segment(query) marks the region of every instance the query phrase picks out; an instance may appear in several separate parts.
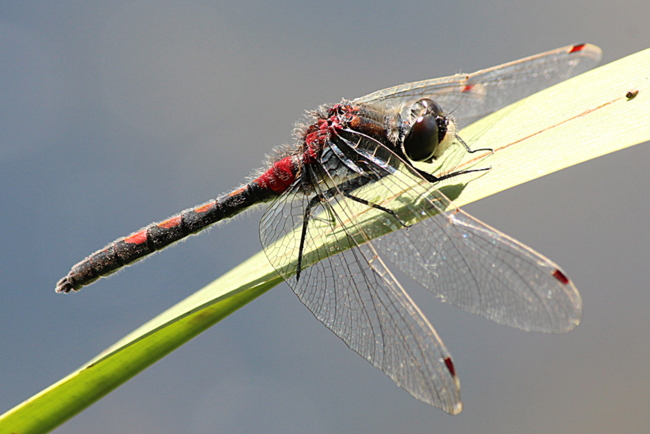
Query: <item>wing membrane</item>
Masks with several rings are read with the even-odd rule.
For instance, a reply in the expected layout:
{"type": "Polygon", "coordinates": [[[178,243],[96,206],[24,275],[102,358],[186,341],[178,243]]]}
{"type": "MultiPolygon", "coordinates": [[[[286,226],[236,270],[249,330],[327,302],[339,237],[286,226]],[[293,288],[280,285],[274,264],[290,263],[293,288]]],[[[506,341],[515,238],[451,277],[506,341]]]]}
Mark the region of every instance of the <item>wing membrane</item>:
{"type": "MultiPolygon", "coordinates": [[[[573,329],[580,321],[582,305],[579,293],[571,281],[564,281],[564,275],[556,264],[535,251],[456,208],[436,186],[426,181],[410,166],[378,142],[367,140],[360,140],[354,143],[348,142],[349,148],[363,156],[376,159],[383,155],[391,155],[383,163],[370,165],[374,170],[374,181],[353,192],[356,196],[391,210],[403,222],[414,225],[408,228],[389,233],[388,223],[371,226],[366,232],[369,238],[379,237],[372,242],[393,263],[436,296],[449,303],[502,324],[529,331],[564,332],[573,329]],[[383,147],[383,152],[377,152],[376,147],[383,147]]],[[[386,213],[385,222],[395,221],[386,213]]]]}
{"type": "MultiPolygon", "coordinates": [[[[455,414],[461,410],[460,387],[449,353],[431,325],[392,275],[379,255],[377,249],[402,270],[444,301],[497,322],[521,329],[548,332],[566,332],[579,324],[582,306],[578,291],[554,263],[531,249],[455,208],[437,185],[425,180],[417,170],[377,140],[354,131],[340,129],[324,148],[318,164],[305,164],[298,180],[272,203],[262,217],[260,235],[264,250],[270,262],[311,312],[351,348],[417,398],[455,414]]],[[[589,69],[600,60],[600,50],[590,44],[563,48],[474,73],[412,83],[379,91],[353,101],[388,111],[422,98],[432,98],[453,114],[461,126],[524,97],[589,69]]]]}
{"type": "MultiPolygon", "coordinates": [[[[371,243],[359,244],[368,237],[359,226],[352,223],[357,217],[358,204],[346,198],[334,187],[334,192],[329,192],[317,185],[315,191],[296,201],[297,195],[287,191],[274,202],[263,216],[260,230],[263,247],[270,261],[309,310],[352,349],[386,374],[400,386],[417,398],[453,414],[461,412],[460,385],[454,372],[450,356],[434,329],[384,265],[371,243]],[[305,268],[296,280],[296,259],[299,255],[304,219],[308,214],[309,218],[304,237],[305,268]],[[322,249],[323,241],[328,247],[322,249]]],[[[337,176],[324,170],[319,177],[335,184],[337,176]]],[[[293,193],[302,187],[295,185],[293,193]]]]}
{"type": "Polygon", "coordinates": [[[452,76],[415,82],[380,90],[354,100],[354,104],[367,104],[400,105],[410,103],[422,98],[432,98],[448,113],[453,115],[457,125],[461,128],[476,120],[523,98],[588,70],[600,62],[602,53],[599,48],[589,44],[568,46],[469,74],[459,74],[452,76]]]}

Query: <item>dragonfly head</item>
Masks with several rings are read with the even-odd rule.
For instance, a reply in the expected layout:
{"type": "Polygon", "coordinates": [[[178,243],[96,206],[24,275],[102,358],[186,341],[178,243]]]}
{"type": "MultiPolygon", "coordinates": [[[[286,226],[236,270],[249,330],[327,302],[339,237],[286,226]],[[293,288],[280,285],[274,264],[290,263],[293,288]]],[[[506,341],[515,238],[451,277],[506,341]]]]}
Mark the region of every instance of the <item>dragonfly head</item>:
{"type": "Polygon", "coordinates": [[[455,137],[455,125],[444,113],[439,105],[431,99],[420,99],[402,111],[405,128],[401,145],[403,153],[412,161],[430,162],[440,157],[453,142],[455,137]]]}

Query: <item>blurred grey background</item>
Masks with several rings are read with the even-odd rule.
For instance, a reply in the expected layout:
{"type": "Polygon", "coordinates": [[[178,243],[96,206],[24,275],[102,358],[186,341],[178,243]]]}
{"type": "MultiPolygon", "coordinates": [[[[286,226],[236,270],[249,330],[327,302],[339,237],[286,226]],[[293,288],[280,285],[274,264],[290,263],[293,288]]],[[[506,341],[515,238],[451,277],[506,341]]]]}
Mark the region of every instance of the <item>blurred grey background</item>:
{"type": "MultiPolygon", "coordinates": [[[[251,213],[175,247],[72,296],[56,295],[53,286],[76,262],[113,239],[237,187],[273,146],[291,141],[292,125],[308,109],[409,81],[473,71],[573,43],[590,42],[604,49],[604,64],[650,47],[649,5],[647,0],[595,1],[504,1],[290,2],[161,0],[31,2],[2,0],[0,10],[0,414],[63,377],[120,338],[257,252],[259,212],[251,213]]],[[[650,319],[648,195],[650,148],[645,144],[574,167],[468,206],[465,210],[552,258],[573,278],[584,299],[584,319],[576,331],[563,335],[533,334],[507,328],[440,303],[408,278],[401,279],[452,352],[461,381],[464,411],[456,417],[417,401],[351,351],[311,316],[286,285],[281,285],[167,357],[59,428],[56,433],[175,432],[206,433],[359,433],[392,432],[426,433],[643,433],[650,424],[650,319]]]]}

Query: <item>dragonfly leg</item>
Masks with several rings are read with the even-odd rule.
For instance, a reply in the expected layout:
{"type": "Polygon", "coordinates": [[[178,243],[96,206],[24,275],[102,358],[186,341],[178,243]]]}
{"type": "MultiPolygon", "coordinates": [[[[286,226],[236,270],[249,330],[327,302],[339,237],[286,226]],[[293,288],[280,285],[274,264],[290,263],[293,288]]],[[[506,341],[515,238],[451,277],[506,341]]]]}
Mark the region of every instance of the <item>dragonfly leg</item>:
{"type": "Polygon", "coordinates": [[[401,220],[393,210],[389,209],[377,204],[372,203],[364,199],[355,196],[343,190],[343,195],[348,198],[359,203],[363,204],[387,213],[394,217],[397,221],[399,223],[405,228],[411,227],[401,220]]]}
{"type": "Polygon", "coordinates": [[[487,168],[473,169],[465,170],[454,172],[449,173],[436,178],[436,182],[438,182],[458,176],[470,173],[481,172],[483,172],[491,170],[491,167],[485,167],[487,168]]]}
{"type": "MultiPolygon", "coordinates": [[[[312,216],[312,210],[321,203],[327,201],[327,197],[332,197],[338,193],[342,194],[346,198],[389,214],[405,229],[411,226],[401,220],[393,210],[371,202],[353,195],[349,192],[365,185],[373,179],[365,177],[361,177],[343,183],[337,189],[336,187],[315,196],[311,198],[304,211],[302,228],[297,262],[296,279],[298,282],[302,269],[302,261],[308,226],[311,219],[319,219],[316,217],[312,216]]],[[[330,214],[330,219],[326,221],[334,225],[336,221],[335,217],[330,214]]],[[[329,213],[330,207],[325,207],[329,213]]]]}
{"type": "Polygon", "coordinates": [[[494,150],[491,148],[481,148],[472,150],[462,139],[460,136],[456,135],[456,140],[463,145],[468,153],[472,153],[484,151],[489,151],[490,153],[494,153],[494,150]]]}
{"type": "Polygon", "coordinates": [[[487,171],[491,170],[491,167],[482,168],[476,169],[471,169],[453,172],[437,177],[429,173],[419,169],[413,166],[411,166],[414,170],[426,180],[432,183],[435,183],[458,176],[470,173],[487,171]]]}
{"type": "MultiPolygon", "coordinates": [[[[304,211],[302,228],[299,248],[298,253],[297,265],[296,274],[296,280],[298,283],[302,268],[302,260],[308,225],[311,218],[311,213],[313,208],[325,200],[322,194],[318,194],[311,199],[306,207],[304,211]]],[[[333,224],[335,221],[333,215],[331,221],[333,224]]]]}

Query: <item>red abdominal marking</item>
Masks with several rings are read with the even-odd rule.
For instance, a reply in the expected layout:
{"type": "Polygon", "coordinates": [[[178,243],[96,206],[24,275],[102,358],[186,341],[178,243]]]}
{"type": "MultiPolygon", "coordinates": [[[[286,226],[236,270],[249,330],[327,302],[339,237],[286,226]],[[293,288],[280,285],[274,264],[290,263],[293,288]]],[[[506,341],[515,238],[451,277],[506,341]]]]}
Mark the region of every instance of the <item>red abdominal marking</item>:
{"type": "Polygon", "coordinates": [[[227,197],[229,197],[238,196],[244,192],[245,188],[240,188],[228,194],[227,197]]]}
{"type": "Polygon", "coordinates": [[[569,52],[570,53],[578,52],[583,50],[586,44],[581,44],[573,46],[569,52]]]}
{"type": "Polygon", "coordinates": [[[147,239],[147,233],[146,228],[141,230],[140,231],[129,236],[124,239],[124,242],[130,244],[141,244],[146,243],[147,239]]]}
{"type": "Polygon", "coordinates": [[[255,181],[260,187],[269,189],[277,193],[281,193],[287,189],[292,184],[295,179],[295,174],[294,170],[293,157],[289,156],[273,164],[273,166],[258,178],[255,181]]]}
{"type": "Polygon", "coordinates": [[[212,209],[216,206],[214,202],[212,202],[199,207],[198,207],[194,209],[194,212],[199,213],[204,213],[212,209]]]}
{"type": "Polygon", "coordinates": [[[569,283],[569,278],[563,273],[558,269],[557,269],[552,273],[553,277],[554,277],[563,284],[566,285],[569,283]]]}
{"type": "Polygon", "coordinates": [[[453,363],[449,357],[446,357],[444,360],[446,366],[450,372],[453,377],[457,376],[456,375],[455,370],[453,363]]]}
{"type": "Polygon", "coordinates": [[[463,93],[468,92],[475,86],[473,85],[466,85],[463,89],[462,91],[463,93]]]}
{"type": "Polygon", "coordinates": [[[160,228],[167,229],[178,226],[180,224],[182,220],[180,215],[171,218],[165,221],[158,224],[157,226],[160,228]]]}

